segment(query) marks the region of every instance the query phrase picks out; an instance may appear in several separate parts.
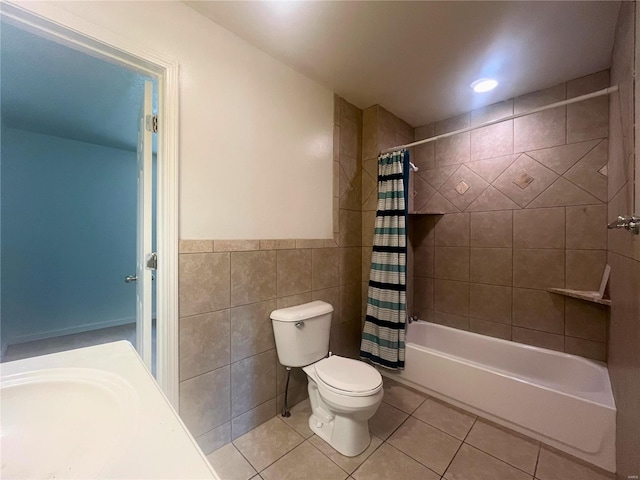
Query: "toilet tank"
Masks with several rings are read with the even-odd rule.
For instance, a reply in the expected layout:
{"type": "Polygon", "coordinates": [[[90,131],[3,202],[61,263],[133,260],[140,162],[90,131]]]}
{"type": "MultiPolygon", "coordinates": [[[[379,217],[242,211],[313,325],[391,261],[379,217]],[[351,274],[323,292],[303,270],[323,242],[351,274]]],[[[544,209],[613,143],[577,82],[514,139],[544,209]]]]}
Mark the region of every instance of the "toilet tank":
{"type": "Polygon", "coordinates": [[[315,362],[327,356],[329,349],[329,343],[331,323],[333,308],[330,304],[322,301],[315,301],[309,303],[273,311],[271,316],[279,362],[284,366],[293,367],[302,367],[315,362]]]}

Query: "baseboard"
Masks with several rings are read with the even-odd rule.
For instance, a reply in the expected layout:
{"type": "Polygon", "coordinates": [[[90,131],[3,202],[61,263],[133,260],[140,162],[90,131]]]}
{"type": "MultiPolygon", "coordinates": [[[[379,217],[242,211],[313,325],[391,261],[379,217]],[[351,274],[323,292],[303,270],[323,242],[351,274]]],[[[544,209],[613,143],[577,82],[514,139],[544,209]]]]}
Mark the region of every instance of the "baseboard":
{"type": "Polygon", "coordinates": [[[85,332],[101,329],[135,323],[137,318],[133,317],[128,317],[119,319],[111,320],[95,323],[80,325],[30,334],[24,335],[20,335],[6,339],[2,346],[2,354],[4,355],[7,346],[56,337],[85,332]]]}

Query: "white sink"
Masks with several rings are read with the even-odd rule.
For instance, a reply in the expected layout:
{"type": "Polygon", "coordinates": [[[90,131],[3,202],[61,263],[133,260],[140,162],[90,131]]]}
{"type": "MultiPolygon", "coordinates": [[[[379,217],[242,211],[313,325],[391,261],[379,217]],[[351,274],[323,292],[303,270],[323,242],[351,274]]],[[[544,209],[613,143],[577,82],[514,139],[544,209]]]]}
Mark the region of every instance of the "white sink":
{"type": "Polygon", "coordinates": [[[0,477],[21,479],[44,478],[90,478],[98,476],[107,463],[123,453],[135,432],[140,402],[134,388],[123,378],[105,371],[89,368],[53,368],[3,376],[0,386],[0,450],[2,454],[0,477]]]}

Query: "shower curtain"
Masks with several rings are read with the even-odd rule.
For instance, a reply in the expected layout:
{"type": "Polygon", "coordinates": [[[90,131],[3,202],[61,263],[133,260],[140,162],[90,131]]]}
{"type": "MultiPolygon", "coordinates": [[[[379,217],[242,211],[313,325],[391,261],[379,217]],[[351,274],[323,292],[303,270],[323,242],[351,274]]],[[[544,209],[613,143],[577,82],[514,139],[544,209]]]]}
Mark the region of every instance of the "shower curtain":
{"type": "Polygon", "coordinates": [[[408,197],[409,151],[402,151],[381,155],[378,160],[378,197],[365,324],[362,337],[360,356],[380,366],[391,369],[403,369],[405,356],[406,286],[406,266],[407,244],[406,230],[408,197]]]}

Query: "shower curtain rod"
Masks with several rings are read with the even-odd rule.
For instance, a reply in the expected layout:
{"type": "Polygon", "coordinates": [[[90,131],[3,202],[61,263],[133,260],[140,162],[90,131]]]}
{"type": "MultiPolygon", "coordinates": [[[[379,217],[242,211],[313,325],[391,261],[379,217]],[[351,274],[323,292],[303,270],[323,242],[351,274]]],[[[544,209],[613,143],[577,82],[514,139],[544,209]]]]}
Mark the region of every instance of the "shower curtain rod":
{"type": "Polygon", "coordinates": [[[512,115],[498,119],[486,122],[473,126],[442,134],[407,144],[393,147],[381,151],[381,154],[389,153],[434,141],[440,139],[492,125],[508,120],[514,119],[553,108],[579,102],[593,98],[610,94],[618,91],[618,86],[616,85],[597,91],[570,99],[554,103],[525,112],[512,115]]]}

